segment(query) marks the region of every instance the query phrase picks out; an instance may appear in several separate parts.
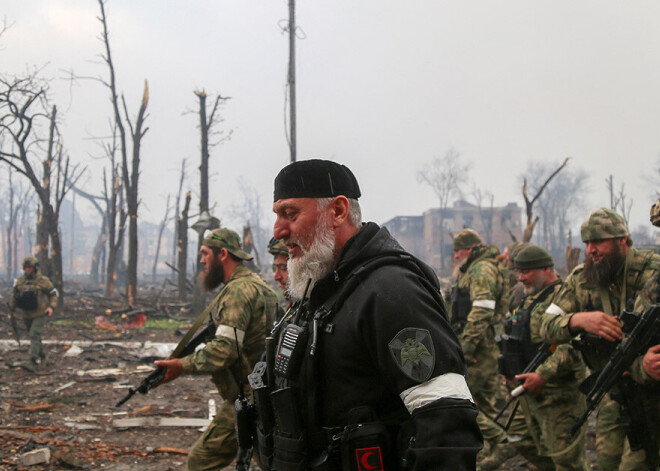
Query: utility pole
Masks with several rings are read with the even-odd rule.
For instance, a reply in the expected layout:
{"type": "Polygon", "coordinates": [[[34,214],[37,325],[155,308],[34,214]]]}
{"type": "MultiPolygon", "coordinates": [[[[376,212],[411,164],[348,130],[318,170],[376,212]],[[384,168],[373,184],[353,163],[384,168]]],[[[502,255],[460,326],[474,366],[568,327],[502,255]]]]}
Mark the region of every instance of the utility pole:
{"type": "Polygon", "coordinates": [[[295,0],[289,0],[289,24],[288,28],[289,36],[289,59],[288,82],[289,94],[290,116],[290,154],[292,163],[296,161],[297,144],[296,141],[296,97],[295,88],[296,84],[295,75],[295,36],[296,32],[295,19],[295,0]]]}

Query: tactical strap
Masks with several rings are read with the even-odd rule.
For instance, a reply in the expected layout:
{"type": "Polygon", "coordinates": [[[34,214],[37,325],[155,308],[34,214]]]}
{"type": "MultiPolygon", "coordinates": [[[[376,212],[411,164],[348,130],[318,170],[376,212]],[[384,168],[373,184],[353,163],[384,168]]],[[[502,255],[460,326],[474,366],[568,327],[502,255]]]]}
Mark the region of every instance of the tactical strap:
{"type": "MultiPolygon", "coordinates": [[[[314,314],[321,313],[315,320],[319,322],[318,328],[320,332],[333,318],[345,301],[358,285],[362,281],[372,272],[385,265],[404,265],[420,275],[430,294],[443,306],[446,314],[446,307],[439,290],[434,289],[426,274],[414,257],[398,252],[387,252],[355,268],[343,277],[344,281],[340,288],[326,299],[321,307],[316,310],[314,314]]],[[[317,418],[319,414],[318,390],[317,389],[318,381],[317,354],[310,359],[310,366],[307,370],[307,382],[313,386],[308,392],[307,400],[309,415],[307,419],[308,431],[312,432],[318,423],[317,418]]],[[[313,437],[320,437],[320,433],[309,433],[313,437]]],[[[339,279],[339,274],[335,272],[335,277],[339,279]]]]}
{"type": "Polygon", "coordinates": [[[169,358],[178,358],[178,356],[188,343],[193,336],[197,331],[201,325],[208,314],[209,314],[214,303],[212,302],[198,317],[190,328],[174,349],[169,358]]]}
{"type": "Polygon", "coordinates": [[[562,283],[561,279],[553,282],[545,288],[540,294],[530,305],[528,309],[530,313],[531,313],[536,305],[544,301],[552,291],[555,285],[562,283]]]}
{"type": "Polygon", "coordinates": [[[181,352],[187,345],[190,340],[197,331],[203,322],[207,315],[209,315],[212,309],[215,305],[215,302],[222,292],[226,287],[234,279],[232,279],[227,282],[223,288],[213,300],[202,313],[201,313],[187,332],[177,345],[173,352],[171,353],[170,358],[178,358],[178,356],[181,352]]]}

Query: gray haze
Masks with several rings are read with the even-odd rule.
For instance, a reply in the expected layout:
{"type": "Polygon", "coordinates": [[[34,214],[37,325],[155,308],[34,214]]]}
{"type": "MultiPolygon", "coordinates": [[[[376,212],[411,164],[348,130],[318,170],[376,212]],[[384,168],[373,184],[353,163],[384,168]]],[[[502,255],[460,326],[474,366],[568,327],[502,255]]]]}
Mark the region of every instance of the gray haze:
{"type": "MultiPolygon", "coordinates": [[[[514,201],[523,206],[518,176],[532,159],[559,163],[567,156],[574,157],[569,165],[589,172],[589,206],[609,205],[604,179],[612,173],[635,201],[630,225],[646,224],[655,187],[641,177],[656,167],[660,146],[660,3],[652,1],[462,2],[437,1],[347,0],[320,1],[298,0],[299,41],[297,46],[298,158],[330,158],[346,164],[356,173],[362,188],[365,219],[383,222],[396,215],[417,215],[438,204],[432,191],[416,181],[416,171],[452,146],[473,166],[471,178],[480,188],[494,192],[496,206],[514,201]]],[[[145,78],[150,86],[149,131],[143,141],[141,218],[155,223],[162,219],[166,193],[176,193],[180,160],[186,156],[190,162],[187,188],[198,189],[199,138],[196,113],[195,89],[231,97],[222,110],[224,130],[234,130],[231,140],[213,149],[211,198],[221,219],[240,199],[237,182],[240,176],[261,195],[268,219],[274,174],[290,159],[285,136],[285,85],[289,43],[281,28],[287,17],[287,1],[221,0],[108,0],[107,11],[119,89],[125,93],[130,113],[136,114],[145,78]]],[[[4,73],[19,73],[36,66],[53,79],[54,99],[62,116],[64,142],[73,160],[88,165],[87,190],[99,189],[100,149],[94,137],[107,136],[111,110],[107,90],[95,81],[66,82],[67,69],[81,75],[107,77],[107,70],[100,62],[98,3],[93,0],[4,0],[1,13],[12,26],[0,39],[0,61],[4,73]]]]}

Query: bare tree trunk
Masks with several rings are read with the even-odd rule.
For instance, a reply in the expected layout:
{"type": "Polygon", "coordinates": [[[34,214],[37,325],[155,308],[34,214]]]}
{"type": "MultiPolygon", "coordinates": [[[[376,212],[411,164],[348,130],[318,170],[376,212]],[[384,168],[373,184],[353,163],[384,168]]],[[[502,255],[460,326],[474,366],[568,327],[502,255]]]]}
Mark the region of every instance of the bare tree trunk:
{"type": "Polygon", "coordinates": [[[178,241],[178,262],[177,266],[178,270],[178,291],[180,301],[184,302],[187,297],[186,287],[187,275],[187,250],[188,240],[187,236],[188,222],[188,213],[190,205],[191,195],[189,190],[186,195],[184,207],[180,217],[178,219],[178,232],[179,236],[178,241]]]}
{"type": "Polygon", "coordinates": [[[58,311],[61,310],[63,303],[63,296],[61,295],[63,292],[62,249],[60,235],[58,229],[58,217],[51,207],[47,207],[44,213],[45,226],[47,229],[52,243],[50,256],[52,271],[49,276],[51,281],[60,294],[58,298],[58,311]]]}
{"type": "Polygon", "coordinates": [[[106,242],[107,214],[103,213],[102,227],[94,247],[90,267],[90,283],[97,288],[100,282],[100,275],[101,259],[103,254],[103,250],[106,242]]]}
{"type": "MultiPolygon", "coordinates": [[[[203,90],[194,92],[199,101],[199,118],[201,160],[200,163],[200,195],[199,208],[200,214],[209,211],[209,163],[211,142],[210,137],[213,131],[214,124],[216,124],[216,114],[222,101],[229,99],[218,94],[216,98],[211,112],[207,114],[207,103],[206,105],[207,94],[203,90]]],[[[205,298],[203,290],[201,286],[201,266],[199,253],[196,253],[196,258],[193,293],[192,312],[200,312],[204,308],[205,298]]],[[[203,234],[199,234],[197,248],[201,247],[203,239],[203,234]]]]}
{"type": "Polygon", "coordinates": [[[186,159],[183,159],[182,161],[179,184],[176,200],[175,207],[175,217],[173,217],[174,225],[173,236],[172,259],[172,265],[176,266],[177,262],[178,232],[178,228],[179,224],[178,220],[182,193],[183,185],[185,179],[186,165],[186,159]]]}
{"type": "Polygon", "coordinates": [[[170,208],[170,195],[167,196],[166,209],[165,214],[160,226],[157,241],[156,251],[152,268],[152,282],[156,284],[157,278],[157,268],[160,252],[161,242],[163,233],[165,228],[168,221],[170,208]]]}
{"type": "Polygon", "coordinates": [[[522,191],[526,207],[526,226],[523,235],[523,242],[530,242],[532,237],[534,228],[540,218],[538,216],[534,217],[533,214],[533,205],[540,196],[549,183],[567,164],[570,158],[568,156],[563,162],[546,180],[541,186],[534,197],[530,200],[528,197],[527,186],[527,179],[524,180],[522,191]]]}
{"type": "MultiPolygon", "coordinates": [[[[114,66],[112,59],[107,24],[104,6],[104,0],[98,0],[101,12],[100,20],[103,28],[102,37],[105,48],[104,58],[109,71],[109,79],[106,85],[110,91],[115,123],[119,133],[119,146],[121,153],[122,177],[126,194],[126,203],[129,220],[128,262],[127,277],[127,289],[128,303],[132,307],[137,291],[138,231],[137,211],[139,204],[138,186],[141,139],[149,128],[142,129],[144,124],[148,102],[148,85],[146,80],[141,104],[139,109],[135,127],[131,123],[125,102],[122,96],[122,104],[124,112],[124,117],[121,115],[117,91],[114,66]],[[125,119],[130,129],[133,144],[131,168],[129,173],[128,154],[124,119],[125,119]]],[[[110,272],[108,278],[111,279],[110,272]]]]}
{"type": "Polygon", "coordinates": [[[6,229],[6,267],[7,279],[11,280],[16,271],[14,270],[15,262],[12,233],[15,222],[14,215],[15,212],[14,207],[14,189],[11,169],[9,172],[9,202],[8,223],[6,229]]]}
{"type": "Polygon", "coordinates": [[[69,271],[73,273],[74,267],[75,245],[75,199],[76,193],[74,192],[72,196],[71,219],[70,231],[69,244],[70,244],[69,251],[69,271]]]}
{"type": "Polygon", "coordinates": [[[129,223],[129,233],[127,279],[127,294],[129,306],[133,306],[137,293],[138,279],[137,275],[138,255],[138,217],[139,195],[138,189],[140,154],[141,142],[142,138],[149,128],[142,129],[144,122],[149,98],[148,83],[145,81],[142,103],[139,110],[135,128],[134,129],[128,117],[128,113],[124,102],[126,118],[131,130],[133,146],[132,161],[132,169],[129,177],[127,161],[122,162],[123,172],[124,186],[126,193],[126,203],[128,211],[129,223]]]}

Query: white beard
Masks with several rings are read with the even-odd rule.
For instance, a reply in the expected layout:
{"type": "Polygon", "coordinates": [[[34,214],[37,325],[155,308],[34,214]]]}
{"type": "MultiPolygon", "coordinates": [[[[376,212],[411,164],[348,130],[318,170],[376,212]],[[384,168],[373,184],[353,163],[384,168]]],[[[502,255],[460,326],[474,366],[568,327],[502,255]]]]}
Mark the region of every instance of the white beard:
{"type": "Polygon", "coordinates": [[[302,248],[299,241],[290,238],[290,241],[298,244],[302,252],[301,256],[293,258],[289,258],[287,262],[287,270],[289,275],[287,293],[293,300],[301,300],[305,294],[305,290],[310,291],[316,282],[329,273],[334,263],[334,251],[335,245],[333,229],[326,222],[324,217],[318,220],[315,228],[314,239],[310,247],[306,250],[302,248]],[[307,286],[309,281],[309,289],[307,286]]]}

